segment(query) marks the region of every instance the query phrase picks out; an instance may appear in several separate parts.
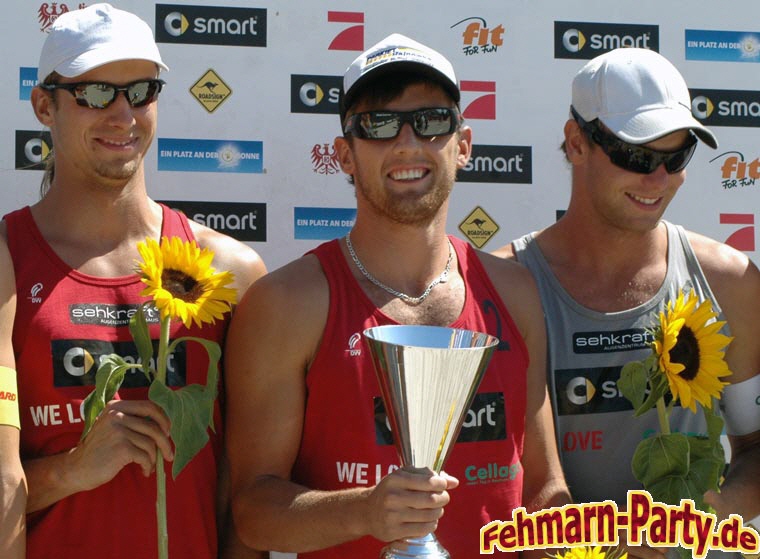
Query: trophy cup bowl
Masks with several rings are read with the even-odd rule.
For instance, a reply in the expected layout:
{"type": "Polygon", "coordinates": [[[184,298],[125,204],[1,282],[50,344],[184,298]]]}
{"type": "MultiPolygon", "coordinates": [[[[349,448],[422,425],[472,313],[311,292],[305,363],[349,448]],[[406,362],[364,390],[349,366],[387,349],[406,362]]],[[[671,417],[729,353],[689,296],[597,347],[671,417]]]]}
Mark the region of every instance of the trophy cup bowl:
{"type": "MultiPolygon", "coordinates": [[[[402,466],[429,468],[436,473],[440,473],[450,453],[494,350],[499,342],[498,338],[484,333],[445,327],[413,325],[387,325],[366,329],[364,333],[372,358],[394,441],[402,466]]],[[[420,538],[407,538],[391,542],[381,551],[381,559],[396,559],[422,557],[433,559],[450,559],[449,555],[432,533],[420,538]]]]}

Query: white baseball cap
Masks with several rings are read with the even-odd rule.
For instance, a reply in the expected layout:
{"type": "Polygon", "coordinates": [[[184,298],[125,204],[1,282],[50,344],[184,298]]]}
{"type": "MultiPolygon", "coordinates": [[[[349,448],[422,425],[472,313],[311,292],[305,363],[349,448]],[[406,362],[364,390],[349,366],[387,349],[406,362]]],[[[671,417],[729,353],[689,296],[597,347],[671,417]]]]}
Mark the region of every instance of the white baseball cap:
{"type": "Polygon", "coordinates": [[[619,48],[596,57],[583,66],[572,81],[572,106],[581,117],[588,122],[598,119],[619,138],[632,144],[641,144],[649,142],[678,130],[690,129],[704,142],[714,149],[719,144],[714,134],[692,115],[690,94],[683,78],[674,65],[661,55],[651,50],[638,48],[619,48]]]}
{"type": "Polygon", "coordinates": [[[460,92],[452,64],[444,56],[432,49],[403,35],[395,33],[390,35],[368,49],[356,58],[345,71],[343,81],[343,95],[341,105],[341,121],[345,117],[345,113],[352,104],[356,94],[367,80],[385,73],[408,69],[428,76],[439,82],[458,104],[460,97],[460,92]]]}
{"type": "Polygon", "coordinates": [[[145,60],[152,61],[164,70],[169,70],[162,60],[151,29],[146,22],[130,12],[117,9],[106,3],[99,3],[85,8],[67,12],[59,16],[51,27],[42,49],[38,66],[38,79],[41,84],[49,74],[56,72],[65,77],[76,77],[88,71],[108,63],[125,60],[145,60]]]}

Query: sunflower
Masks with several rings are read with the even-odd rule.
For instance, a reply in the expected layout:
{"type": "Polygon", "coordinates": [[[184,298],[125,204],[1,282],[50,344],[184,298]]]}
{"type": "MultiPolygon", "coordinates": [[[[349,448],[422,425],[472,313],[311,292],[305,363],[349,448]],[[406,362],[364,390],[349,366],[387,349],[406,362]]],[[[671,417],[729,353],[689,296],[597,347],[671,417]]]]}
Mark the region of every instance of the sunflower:
{"type": "Polygon", "coordinates": [[[230,272],[217,273],[211,264],[214,254],[208,248],[200,249],[194,241],[184,242],[177,237],[168,238],[162,237],[160,245],[156,240],[148,238],[137,246],[143,261],[138,263],[141,280],[148,286],[141,292],[141,296],[151,296],[163,320],[168,317],[180,319],[188,329],[194,320],[199,327],[204,323],[212,324],[230,310],[236,299],[236,290],[226,286],[234,281],[234,275],[230,272]]]}
{"type": "MultiPolygon", "coordinates": [[[[582,546],[580,547],[573,547],[568,549],[562,554],[559,553],[551,556],[557,559],[606,559],[607,555],[607,551],[600,546],[591,547],[582,546]]],[[[610,554],[610,558],[621,559],[627,559],[627,552],[621,552],[621,548],[613,548],[610,554]]]]}
{"type": "Polygon", "coordinates": [[[674,305],[670,300],[665,311],[660,313],[660,325],[655,338],[654,349],[658,358],[660,371],[666,375],[670,389],[674,399],[680,399],[682,406],[690,408],[696,414],[696,400],[709,409],[712,405],[712,396],[719,399],[723,387],[727,384],[719,379],[732,373],[724,359],[724,349],[733,339],[718,332],[726,321],[710,321],[718,316],[707,299],[697,306],[698,298],[693,290],[686,299],[680,290],[674,305]]]}

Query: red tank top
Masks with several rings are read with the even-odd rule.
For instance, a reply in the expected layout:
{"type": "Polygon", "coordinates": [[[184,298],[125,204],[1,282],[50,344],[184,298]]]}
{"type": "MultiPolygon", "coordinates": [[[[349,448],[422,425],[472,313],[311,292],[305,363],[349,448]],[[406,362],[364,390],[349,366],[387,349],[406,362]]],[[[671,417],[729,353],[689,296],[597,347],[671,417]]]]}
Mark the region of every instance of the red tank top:
{"type": "MultiPolygon", "coordinates": [[[[336,240],[322,244],[313,251],[319,260],[329,283],[330,304],[327,322],[319,351],[306,377],[307,399],[302,442],[292,475],[295,481],[311,488],[326,490],[373,486],[399,464],[387,425],[373,366],[361,334],[368,327],[396,323],[374,306],[354,278],[336,240]]],[[[453,558],[462,559],[479,557],[479,528],[491,520],[511,518],[512,510],[521,504],[523,475],[520,459],[523,448],[526,404],[527,347],[488,277],[476,253],[467,243],[452,237],[466,289],[465,304],[461,316],[449,326],[490,333],[500,338],[501,342],[491,361],[445,469],[460,480],[460,486],[451,492],[451,501],[440,521],[436,536],[453,558]]],[[[299,558],[377,558],[384,543],[370,537],[318,552],[299,554],[299,558]]]]}
{"type": "MultiPolygon", "coordinates": [[[[146,298],[139,295],[144,286],[137,275],[112,278],[89,277],[67,266],[44,240],[27,206],[6,216],[8,242],[16,276],[17,308],[13,332],[13,344],[18,372],[22,458],[27,459],[64,452],[76,446],[82,432],[81,402],[94,389],[94,376],[100,356],[112,353],[138,358],[128,330],[128,319],[146,298]]],[[[27,517],[28,559],[78,559],[96,557],[115,559],[154,559],[157,552],[155,499],[156,495],[155,474],[146,479],[137,464],[129,464],[110,482],[90,491],[75,494],[27,517]]],[[[212,442],[204,447],[173,482],[170,463],[166,463],[168,524],[171,557],[217,558],[215,510],[217,466],[221,442],[212,432],[212,442]]],[[[169,361],[168,384],[205,383],[208,361],[205,351],[199,344],[188,343],[169,361]]],[[[162,235],[190,240],[194,238],[185,217],[163,206],[162,235]]],[[[147,381],[140,371],[128,373],[117,399],[147,399],[147,381]]],[[[172,323],[171,338],[191,335],[221,341],[227,322],[188,331],[180,322],[172,323]]],[[[217,434],[222,432],[221,415],[217,404],[214,419],[217,434]]],[[[158,321],[151,321],[151,337],[159,339],[158,321]]]]}

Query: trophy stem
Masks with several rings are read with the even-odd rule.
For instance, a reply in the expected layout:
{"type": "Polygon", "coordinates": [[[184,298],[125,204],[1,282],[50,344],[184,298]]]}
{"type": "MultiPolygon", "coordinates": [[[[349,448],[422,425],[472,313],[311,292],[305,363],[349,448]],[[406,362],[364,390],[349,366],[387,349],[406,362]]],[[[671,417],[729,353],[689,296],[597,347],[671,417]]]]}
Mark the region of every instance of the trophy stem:
{"type": "Polygon", "coordinates": [[[381,550],[380,559],[412,559],[417,558],[440,559],[450,559],[450,554],[440,544],[432,533],[419,538],[406,538],[394,541],[389,544],[381,550]]]}

